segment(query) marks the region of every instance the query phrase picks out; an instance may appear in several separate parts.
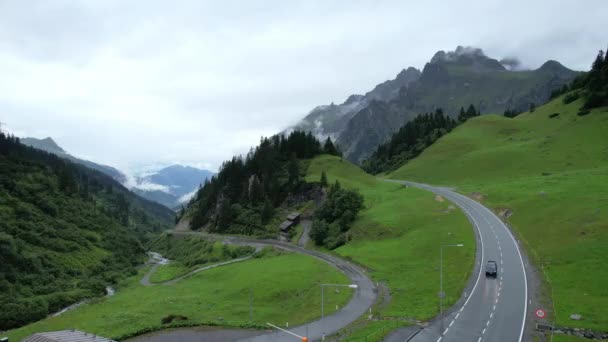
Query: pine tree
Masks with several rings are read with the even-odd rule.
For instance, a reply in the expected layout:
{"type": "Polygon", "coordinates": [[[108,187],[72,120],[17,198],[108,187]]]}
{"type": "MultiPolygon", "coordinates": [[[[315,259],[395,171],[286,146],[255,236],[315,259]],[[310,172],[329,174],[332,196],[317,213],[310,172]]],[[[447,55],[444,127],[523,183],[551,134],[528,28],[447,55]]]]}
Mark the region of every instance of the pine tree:
{"type": "Polygon", "coordinates": [[[466,112],[467,119],[470,118],[477,116],[479,116],[479,115],[475,108],[472,104],[470,104],[466,112]]]}
{"type": "Polygon", "coordinates": [[[333,143],[330,137],[328,137],[325,142],[323,148],[323,152],[332,155],[338,155],[338,153],[337,149],[333,143]]]}
{"type": "Polygon", "coordinates": [[[466,121],[467,117],[463,107],[461,107],[459,113],[458,117],[458,121],[462,122],[466,121]]]}
{"type": "Polygon", "coordinates": [[[294,188],[300,183],[300,173],[298,161],[295,156],[295,154],[292,154],[288,166],[288,182],[291,187],[294,188]]]}
{"type": "Polygon", "coordinates": [[[320,179],[321,186],[326,187],[328,184],[327,176],[325,171],[322,171],[320,179]]]}
{"type": "Polygon", "coordinates": [[[268,223],[271,218],[273,214],[274,209],[271,202],[267,199],[264,202],[261,213],[261,223],[264,224],[268,223]]]}

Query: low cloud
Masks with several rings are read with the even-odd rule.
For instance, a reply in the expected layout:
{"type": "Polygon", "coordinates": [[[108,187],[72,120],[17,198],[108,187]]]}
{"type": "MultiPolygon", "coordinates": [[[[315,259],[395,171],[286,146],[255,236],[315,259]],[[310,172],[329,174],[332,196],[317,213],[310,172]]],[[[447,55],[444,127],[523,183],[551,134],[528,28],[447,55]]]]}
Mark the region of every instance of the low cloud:
{"type": "Polygon", "coordinates": [[[114,0],[100,1],[27,1],[10,0],[0,2],[0,118],[12,131],[39,138],[50,136],[72,154],[134,172],[149,164],[177,162],[188,165],[208,165],[213,171],[234,154],[244,153],[262,137],[271,135],[298,121],[317,105],[341,102],[351,94],[363,94],[409,65],[420,69],[439,50],[448,50],[461,44],[482,47],[488,56],[516,56],[533,69],[549,59],[555,59],[571,69],[587,70],[598,49],[605,47],[605,20],[608,10],[604,0],[588,0],[583,7],[577,2],[562,3],[558,7],[548,0],[534,2],[515,0],[508,4],[478,0],[464,5],[436,0],[415,3],[402,1],[372,2],[323,1],[213,2],[187,0],[174,3],[152,0],[144,3],[114,0]]]}

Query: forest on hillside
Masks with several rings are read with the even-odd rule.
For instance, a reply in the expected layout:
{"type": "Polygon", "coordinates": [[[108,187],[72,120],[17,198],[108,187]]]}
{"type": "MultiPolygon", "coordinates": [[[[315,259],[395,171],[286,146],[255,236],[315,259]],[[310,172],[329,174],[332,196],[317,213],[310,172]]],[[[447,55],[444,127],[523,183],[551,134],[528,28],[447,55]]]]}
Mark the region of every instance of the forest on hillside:
{"type": "Polygon", "coordinates": [[[118,283],[126,277],[135,273],[135,267],[143,262],[145,256],[142,243],[148,235],[168,228],[173,220],[173,213],[162,206],[139,198],[108,176],[48,153],[20,144],[19,139],[0,132],[0,261],[0,330],[10,329],[41,319],[66,306],[84,298],[104,295],[106,286],[118,283]]]}
{"type": "Polygon", "coordinates": [[[464,122],[473,117],[481,115],[474,105],[469,105],[468,109],[460,108],[457,121],[453,119],[448,115],[444,114],[443,110],[439,108],[432,112],[421,114],[401,127],[388,141],[380,145],[372,155],[361,164],[362,168],[367,172],[373,174],[377,174],[394,170],[401,166],[409,160],[414,158],[420,154],[423,150],[432,144],[442,136],[449,132],[459,124],[464,122]]]}
{"type": "Polygon", "coordinates": [[[276,234],[276,226],[268,226],[276,210],[290,194],[304,193],[310,190],[313,185],[303,182],[305,170],[302,165],[303,161],[321,154],[339,155],[339,152],[329,137],[322,145],[310,132],[294,131],[287,135],[280,134],[267,138],[262,138],[259,145],[251,150],[246,156],[236,156],[223,163],[218,174],[204,184],[190,203],[188,210],[191,216],[190,227],[195,230],[205,227],[208,231],[216,233],[229,233],[253,235],[276,234]]]}
{"type": "Polygon", "coordinates": [[[590,109],[604,106],[608,106],[608,51],[599,50],[597,55],[591,66],[591,70],[581,75],[570,83],[552,92],[551,99],[567,93],[563,100],[565,104],[570,103],[582,97],[585,102],[578,115],[585,115],[589,113],[590,109]]]}

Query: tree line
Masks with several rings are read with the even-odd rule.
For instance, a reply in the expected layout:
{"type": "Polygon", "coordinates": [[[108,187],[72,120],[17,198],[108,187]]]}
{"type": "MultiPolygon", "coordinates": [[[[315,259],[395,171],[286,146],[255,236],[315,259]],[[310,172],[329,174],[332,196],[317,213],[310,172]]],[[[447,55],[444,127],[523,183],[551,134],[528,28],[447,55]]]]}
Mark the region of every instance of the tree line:
{"type": "Polygon", "coordinates": [[[251,149],[246,156],[236,156],[223,163],[218,174],[205,182],[191,202],[187,211],[191,213],[190,227],[195,230],[204,227],[210,232],[264,235],[271,233],[277,228],[268,226],[276,209],[290,193],[296,193],[307,187],[302,176],[305,172],[301,165],[303,159],[309,159],[321,154],[339,155],[339,151],[329,137],[322,145],[310,132],[294,131],[287,135],[279,134],[269,138],[263,137],[257,147],[251,149]]]}
{"type": "Polygon", "coordinates": [[[449,115],[444,114],[442,109],[438,108],[434,112],[430,112],[419,115],[413,120],[408,122],[404,125],[385,143],[379,146],[375,152],[367,159],[362,163],[362,167],[367,173],[376,174],[394,170],[401,166],[409,160],[414,158],[443,135],[449,132],[458,125],[471,118],[481,115],[480,111],[476,109],[474,105],[470,105],[467,109],[461,108],[457,116],[457,120],[452,119],[449,115]]]}
{"type": "Polygon", "coordinates": [[[104,295],[106,285],[115,284],[135,272],[135,267],[144,260],[142,242],[147,234],[167,228],[173,219],[171,212],[163,207],[138,198],[108,176],[45,152],[21,144],[18,138],[0,132],[0,308],[0,330],[15,328],[45,317],[49,314],[86,297],[104,295]]]}
{"type": "Polygon", "coordinates": [[[551,98],[555,98],[562,95],[566,94],[563,99],[564,103],[568,104],[582,97],[585,100],[583,106],[579,112],[582,116],[590,111],[589,110],[594,108],[608,105],[608,57],[603,50],[599,50],[589,72],[581,75],[575,79],[569,84],[554,90],[551,94],[551,98]]]}

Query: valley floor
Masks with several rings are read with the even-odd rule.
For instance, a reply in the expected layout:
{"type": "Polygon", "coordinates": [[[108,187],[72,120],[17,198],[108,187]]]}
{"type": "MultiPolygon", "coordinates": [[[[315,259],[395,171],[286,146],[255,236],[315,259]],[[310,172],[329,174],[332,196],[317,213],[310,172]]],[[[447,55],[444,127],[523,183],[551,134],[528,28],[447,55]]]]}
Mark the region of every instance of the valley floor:
{"type": "MultiPolygon", "coordinates": [[[[118,340],[141,333],[171,327],[171,324],[162,325],[161,320],[170,315],[182,315],[188,318],[186,325],[218,325],[238,327],[261,327],[267,322],[295,325],[313,320],[320,315],[320,310],[310,310],[319,307],[320,294],[319,283],[348,283],[346,276],[327,264],[312,257],[289,253],[267,252],[267,256],[207,270],[193,275],[174,284],[146,287],[139,284],[139,280],[149,269],[142,269],[138,275],[119,288],[115,295],[80,307],[57,317],[52,317],[8,332],[9,339],[16,341],[35,332],[69,329],[77,329],[118,340]],[[250,290],[252,294],[252,313],[253,321],[249,322],[250,306],[250,290]]],[[[325,296],[327,314],[344,305],[351,296],[350,291],[327,291],[325,296]]]]}

